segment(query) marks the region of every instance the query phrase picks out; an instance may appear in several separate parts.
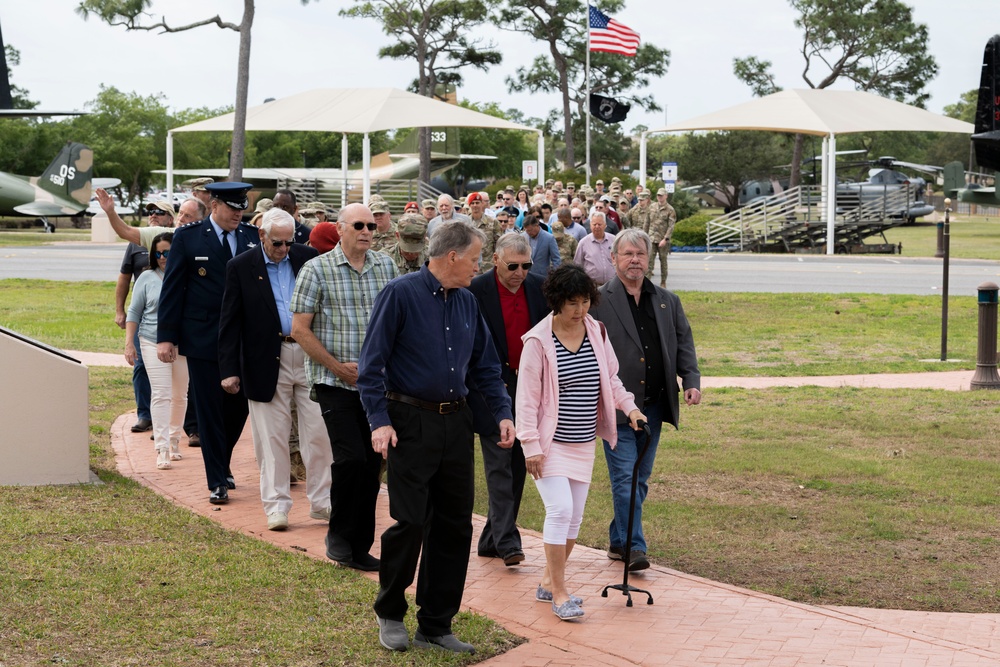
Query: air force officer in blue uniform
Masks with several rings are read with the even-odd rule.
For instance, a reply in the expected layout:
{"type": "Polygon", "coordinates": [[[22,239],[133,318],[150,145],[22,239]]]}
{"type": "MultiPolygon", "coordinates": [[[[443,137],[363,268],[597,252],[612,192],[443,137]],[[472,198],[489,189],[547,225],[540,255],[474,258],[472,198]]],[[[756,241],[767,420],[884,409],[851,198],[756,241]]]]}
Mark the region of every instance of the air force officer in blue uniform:
{"type": "Polygon", "coordinates": [[[173,362],[179,353],[187,357],[191,386],[195,400],[208,486],[211,492],[209,500],[212,504],[228,503],[228,489],[236,488],[230,469],[232,451],[244,427],[249,407],[243,393],[229,394],[222,390],[218,358],[218,338],[227,264],[230,259],[257,246],[260,242],[257,228],[241,222],[243,211],[249,207],[247,194],[252,186],[246,183],[228,182],[206,185],[211,196],[209,217],[176,230],[161,290],[157,338],[159,359],[165,363],[173,362]]]}

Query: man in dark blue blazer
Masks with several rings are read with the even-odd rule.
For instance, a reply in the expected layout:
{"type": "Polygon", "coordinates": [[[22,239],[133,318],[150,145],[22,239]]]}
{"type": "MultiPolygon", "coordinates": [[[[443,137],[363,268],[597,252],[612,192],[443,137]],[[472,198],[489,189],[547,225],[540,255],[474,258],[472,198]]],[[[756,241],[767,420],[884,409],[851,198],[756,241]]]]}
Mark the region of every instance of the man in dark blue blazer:
{"type": "Polygon", "coordinates": [[[333,455],[325,423],[318,404],[309,398],[310,386],[306,380],[304,351],[291,336],[292,316],[290,306],[296,278],[303,263],[319,255],[317,250],[294,241],[295,220],[282,209],[271,209],[264,214],[259,232],[260,247],[235,258],[228,264],[219,333],[219,363],[223,389],[233,394],[243,390],[248,400],[256,458],[260,467],[260,492],[269,530],[286,530],[291,507],[289,441],[292,424],[291,400],[296,402],[302,460],[307,471],[306,484],[311,518],[329,521],[331,503],[330,490],[333,455]]]}
{"type": "Polygon", "coordinates": [[[236,487],[229,467],[232,451],[245,425],[248,409],[244,394],[228,394],[222,390],[218,359],[219,318],[225,285],[226,264],[233,257],[259,245],[258,229],[240,221],[248,205],[247,194],[252,185],[236,182],[211,184],[205,187],[211,194],[209,218],[176,229],[161,291],[158,316],[157,349],[159,359],[165,363],[172,363],[179,354],[187,358],[190,382],[194,392],[208,486],[211,492],[209,501],[214,504],[228,503],[228,490],[236,487]]]}
{"type": "MultiPolygon", "coordinates": [[[[513,406],[516,394],[518,365],[522,347],[521,336],[550,312],[541,291],[542,278],[531,273],[532,253],[527,236],[520,234],[504,234],[498,239],[493,259],[494,269],[473,279],[469,289],[476,297],[501,362],[502,376],[513,406]]],[[[474,427],[480,437],[489,498],[488,517],[478,543],[477,554],[486,557],[502,557],[506,566],[514,566],[525,559],[516,522],[526,476],[524,454],[517,439],[512,448],[504,449],[498,446],[500,436],[497,425],[483,399],[470,380],[469,403],[474,415],[474,427]]]]}

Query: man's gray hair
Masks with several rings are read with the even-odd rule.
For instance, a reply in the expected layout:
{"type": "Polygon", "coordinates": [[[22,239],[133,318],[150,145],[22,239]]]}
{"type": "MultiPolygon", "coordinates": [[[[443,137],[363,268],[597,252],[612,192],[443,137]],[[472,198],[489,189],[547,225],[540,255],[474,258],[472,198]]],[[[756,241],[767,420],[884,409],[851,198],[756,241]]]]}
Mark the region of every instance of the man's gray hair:
{"type": "Polygon", "coordinates": [[[194,202],[198,212],[197,214],[200,220],[208,217],[208,207],[199,199],[194,197],[190,197],[183,202],[182,201],[182,206],[190,202],[194,202]]]}
{"type": "Polygon", "coordinates": [[[437,200],[439,204],[443,200],[453,205],[455,202],[454,198],[449,195],[445,193],[442,193],[437,200]]]}
{"type": "Polygon", "coordinates": [[[595,220],[599,218],[606,223],[607,218],[604,212],[596,211],[590,217],[591,224],[595,220]]]}
{"type": "Polygon", "coordinates": [[[295,220],[290,214],[283,210],[278,208],[273,208],[266,212],[263,216],[260,228],[265,234],[270,239],[273,227],[287,227],[294,230],[295,224],[295,220]]]}
{"type": "Polygon", "coordinates": [[[640,229],[636,228],[628,228],[615,236],[612,245],[611,250],[612,254],[617,254],[619,245],[623,244],[630,245],[637,247],[645,247],[647,255],[651,255],[652,249],[652,241],[648,234],[640,229]]]}
{"type": "Polygon", "coordinates": [[[496,242],[495,251],[498,257],[502,257],[506,256],[508,251],[512,254],[527,254],[530,258],[531,252],[530,242],[521,234],[502,234],[496,242]]]}
{"type": "Polygon", "coordinates": [[[478,238],[481,243],[485,243],[486,239],[485,234],[463,222],[446,222],[437,227],[430,239],[428,251],[428,257],[432,259],[444,257],[452,251],[462,255],[478,238]]]}

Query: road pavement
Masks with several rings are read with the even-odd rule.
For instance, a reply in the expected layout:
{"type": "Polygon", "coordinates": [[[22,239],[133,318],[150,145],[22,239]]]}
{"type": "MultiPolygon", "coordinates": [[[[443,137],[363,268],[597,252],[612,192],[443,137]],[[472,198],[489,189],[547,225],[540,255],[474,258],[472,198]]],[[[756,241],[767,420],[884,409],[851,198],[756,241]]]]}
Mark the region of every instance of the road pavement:
{"type": "MultiPolygon", "coordinates": [[[[668,287],[674,291],[867,293],[932,295],[941,293],[943,282],[942,260],[931,258],[912,258],[901,256],[853,256],[674,253],[671,257],[668,287]]],[[[91,280],[109,281],[116,279],[126,244],[98,244],[58,243],[46,246],[0,248],[0,278],[39,278],[74,281],[91,280]]],[[[1000,262],[989,260],[954,260],[950,262],[949,295],[975,296],[978,285],[984,282],[1000,282],[1000,262]]],[[[658,266],[653,276],[659,277],[658,266]]]]}

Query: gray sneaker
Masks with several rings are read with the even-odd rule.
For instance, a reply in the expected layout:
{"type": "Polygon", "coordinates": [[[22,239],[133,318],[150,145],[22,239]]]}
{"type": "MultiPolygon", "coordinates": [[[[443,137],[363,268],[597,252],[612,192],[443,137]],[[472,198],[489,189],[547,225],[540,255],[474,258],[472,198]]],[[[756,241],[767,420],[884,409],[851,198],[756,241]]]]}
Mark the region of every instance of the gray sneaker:
{"type": "Polygon", "coordinates": [[[473,645],[459,640],[452,634],[448,634],[436,637],[426,636],[419,630],[415,633],[413,642],[414,646],[422,648],[435,648],[460,653],[475,653],[475,649],[473,645]]]}
{"type": "Polygon", "coordinates": [[[379,642],[384,648],[395,651],[406,651],[409,646],[409,638],[408,633],[403,622],[384,619],[376,615],[379,628],[379,642]]]}

